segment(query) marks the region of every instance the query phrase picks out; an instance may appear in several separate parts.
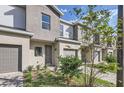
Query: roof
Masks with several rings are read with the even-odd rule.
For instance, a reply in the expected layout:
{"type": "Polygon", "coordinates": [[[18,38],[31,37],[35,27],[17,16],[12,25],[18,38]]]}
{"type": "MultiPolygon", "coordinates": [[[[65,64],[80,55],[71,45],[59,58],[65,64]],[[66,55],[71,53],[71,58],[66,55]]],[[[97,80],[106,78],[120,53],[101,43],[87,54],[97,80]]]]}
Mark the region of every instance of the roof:
{"type": "MultiPolygon", "coordinates": [[[[54,5],[50,5],[54,10],[62,16],[65,14],[58,8],[58,7],[54,5]]],[[[26,5],[25,5],[19,5],[17,6],[26,7],[26,5]]]]}
{"type": "Polygon", "coordinates": [[[60,22],[67,23],[65,24],[72,25],[81,25],[81,23],[77,21],[73,22],[62,19],[60,19],[60,22]]]}
{"type": "Polygon", "coordinates": [[[54,5],[50,5],[52,8],[62,16],[65,14],[58,8],[58,7],[54,5]]]}
{"type": "Polygon", "coordinates": [[[59,19],[61,20],[59,21],[70,25],[75,25],[73,23],[63,19],[59,19]]]}
{"type": "Polygon", "coordinates": [[[33,36],[34,34],[30,32],[22,30],[9,28],[3,27],[0,26],[0,32],[6,32],[18,34],[24,35],[33,36]]]}

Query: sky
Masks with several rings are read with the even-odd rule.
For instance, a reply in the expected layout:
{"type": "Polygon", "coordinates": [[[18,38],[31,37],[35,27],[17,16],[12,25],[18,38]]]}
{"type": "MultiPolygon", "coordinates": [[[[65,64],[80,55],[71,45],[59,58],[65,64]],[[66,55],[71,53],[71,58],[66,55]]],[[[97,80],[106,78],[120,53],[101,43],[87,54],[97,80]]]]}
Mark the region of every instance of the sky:
{"type": "MultiPolygon", "coordinates": [[[[76,20],[76,17],[69,12],[70,11],[74,9],[72,8],[82,8],[84,12],[86,11],[87,7],[87,5],[58,5],[58,7],[64,14],[64,16],[60,17],[63,19],[68,21],[72,21],[71,22],[76,20]]],[[[100,10],[105,10],[103,9],[107,10],[106,9],[110,11],[111,13],[109,25],[113,27],[115,27],[117,24],[117,19],[118,15],[117,17],[118,8],[117,10],[117,5],[101,5],[97,6],[97,9],[100,10]]]]}

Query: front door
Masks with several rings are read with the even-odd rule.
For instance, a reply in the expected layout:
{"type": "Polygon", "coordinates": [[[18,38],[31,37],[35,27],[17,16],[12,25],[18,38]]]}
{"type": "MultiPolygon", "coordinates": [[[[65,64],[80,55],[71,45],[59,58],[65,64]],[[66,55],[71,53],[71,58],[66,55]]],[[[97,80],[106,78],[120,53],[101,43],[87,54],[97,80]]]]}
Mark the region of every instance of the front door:
{"type": "Polygon", "coordinates": [[[52,46],[50,45],[45,45],[45,64],[48,65],[52,65],[52,46]]]}
{"type": "Polygon", "coordinates": [[[95,51],[94,54],[94,62],[97,62],[95,63],[100,62],[100,51],[95,51]]]}

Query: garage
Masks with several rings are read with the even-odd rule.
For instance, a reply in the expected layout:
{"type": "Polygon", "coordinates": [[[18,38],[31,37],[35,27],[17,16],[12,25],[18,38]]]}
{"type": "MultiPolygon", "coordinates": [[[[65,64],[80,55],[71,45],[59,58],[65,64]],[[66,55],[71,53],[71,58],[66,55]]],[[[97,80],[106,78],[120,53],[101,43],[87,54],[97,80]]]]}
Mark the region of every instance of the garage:
{"type": "Polygon", "coordinates": [[[6,45],[0,44],[0,73],[4,73],[15,72],[22,71],[22,47],[18,45],[6,45]]]}
{"type": "Polygon", "coordinates": [[[78,56],[77,53],[78,51],[74,49],[64,49],[63,54],[64,52],[64,56],[78,56]]]}

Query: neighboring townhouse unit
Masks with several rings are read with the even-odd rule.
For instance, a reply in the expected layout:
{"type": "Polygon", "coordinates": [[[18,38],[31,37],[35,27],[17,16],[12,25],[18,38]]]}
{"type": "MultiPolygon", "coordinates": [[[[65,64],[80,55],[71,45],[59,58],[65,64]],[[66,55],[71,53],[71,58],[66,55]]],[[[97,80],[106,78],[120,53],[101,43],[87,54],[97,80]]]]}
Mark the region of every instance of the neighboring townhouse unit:
{"type": "Polygon", "coordinates": [[[94,57],[94,62],[97,63],[104,62],[105,60],[106,55],[108,54],[112,54],[116,55],[117,54],[116,51],[116,44],[104,44],[104,45],[100,43],[100,37],[102,36],[98,35],[95,35],[92,40],[91,42],[88,42],[84,39],[83,38],[86,32],[81,29],[82,27],[80,23],[78,22],[69,22],[62,19],[60,19],[60,37],[58,38],[60,46],[59,51],[60,51],[60,55],[65,55],[65,56],[69,55],[73,55],[77,56],[81,59],[82,59],[83,63],[85,60],[85,62],[90,63],[91,61],[91,57],[94,57]],[[92,50],[93,52],[93,54],[91,54],[91,48],[90,50],[89,45],[93,42],[94,42],[94,46],[95,45],[92,50]]]}
{"type": "MultiPolygon", "coordinates": [[[[60,19],[60,18],[63,14],[56,6],[50,5],[26,5],[28,6],[22,5],[17,5],[19,6],[13,5],[0,5],[0,73],[4,73],[22,71],[26,69],[29,65],[31,65],[35,66],[39,64],[51,66],[55,66],[58,65],[58,57],[61,56],[69,56],[73,55],[78,57],[84,61],[90,62],[91,56],[90,51],[88,47],[88,43],[84,40],[82,40],[82,35],[86,34],[81,30],[81,26],[82,27],[80,23],[74,23],[70,22],[60,19]],[[81,46],[85,47],[87,49],[80,49],[81,46]]],[[[109,52],[112,53],[114,52],[113,47],[110,46],[109,48],[105,49],[99,45],[99,41],[98,41],[94,53],[96,55],[95,62],[98,63],[102,61],[102,57],[104,57],[104,54],[109,52]]],[[[97,41],[99,37],[100,36],[95,36],[97,41]]]]}

